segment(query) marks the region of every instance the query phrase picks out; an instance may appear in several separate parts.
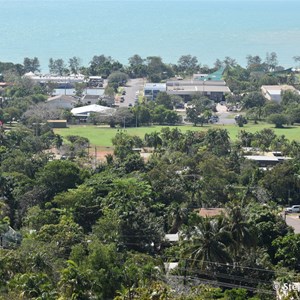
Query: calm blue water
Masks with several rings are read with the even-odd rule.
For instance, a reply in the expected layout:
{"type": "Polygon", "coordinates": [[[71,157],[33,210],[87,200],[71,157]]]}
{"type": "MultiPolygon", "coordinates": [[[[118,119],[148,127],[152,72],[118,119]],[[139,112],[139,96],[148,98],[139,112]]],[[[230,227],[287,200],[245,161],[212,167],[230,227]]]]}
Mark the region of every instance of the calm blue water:
{"type": "Polygon", "coordinates": [[[202,64],[212,65],[216,58],[224,59],[225,55],[235,58],[240,64],[245,65],[246,54],[259,55],[264,59],[267,52],[275,51],[278,55],[279,63],[285,67],[294,66],[292,57],[300,54],[300,1],[287,0],[283,1],[232,1],[228,0],[218,1],[182,1],[109,1],[75,0],[56,1],[46,0],[0,0],[0,61],[9,61],[22,63],[24,57],[38,57],[41,63],[43,71],[47,71],[49,57],[62,58],[66,61],[73,56],[81,57],[83,65],[87,65],[94,55],[107,55],[127,65],[129,56],[139,53],[143,58],[154,55],[161,56],[166,63],[176,63],[180,56],[186,54],[195,55],[202,64]]]}

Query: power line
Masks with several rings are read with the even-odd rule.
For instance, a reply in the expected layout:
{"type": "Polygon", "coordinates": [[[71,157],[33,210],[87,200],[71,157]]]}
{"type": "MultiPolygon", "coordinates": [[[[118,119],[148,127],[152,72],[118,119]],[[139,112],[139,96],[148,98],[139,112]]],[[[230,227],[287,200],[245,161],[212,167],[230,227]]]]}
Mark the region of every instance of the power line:
{"type": "Polygon", "coordinates": [[[239,276],[237,275],[227,274],[214,270],[210,272],[201,270],[197,270],[192,268],[178,268],[175,270],[184,271],[190,271],[194,273],[192,274],[205,275],[212,277],[218,277],[231,280],[243,281],[256,284],[261,283],[268,284],[272,283],[272,281],[268,281],[260,280],[252,278],[239,276]]]}
{"type": "MultiPolygon", "coordinates": [[[[228,267],[239,268],[244,269],[255,270],[263,272],[269,272],[274,274],[278,273],[282,274],[286,274],[291,275],[290,272],[282,271],[277,271],[266,269],[251,267],[242,266],[228,263],[223,263],[211,261],[197,259],[187,258],[181,258],[182,260],[186,260],[194,262],[194,261],[198,262],[202,262],[210,264],[227,266],[228,267]]],[[[169,258],[173,259],[176,257],[166,256],[162,256],[165,258],[169,258]]]]}
{"type": "MultiPolygon", "coordinates": [[[[206,284],[214,286],[219,286],[231,288],[242,288],[252,292],[260,292],[266,294],[274,295],[275,292],[270,291],[265,289],[257,288],[241,285],[219,281],[211,280],[207,279],[203,280],[196,277],[190,276],[186,276],[190,279],[193,279],[199,282],[199,283],[206,284]]],[[[174,278],[178,278],[182,280],[184,276],[171,276],[174,278]]]]}

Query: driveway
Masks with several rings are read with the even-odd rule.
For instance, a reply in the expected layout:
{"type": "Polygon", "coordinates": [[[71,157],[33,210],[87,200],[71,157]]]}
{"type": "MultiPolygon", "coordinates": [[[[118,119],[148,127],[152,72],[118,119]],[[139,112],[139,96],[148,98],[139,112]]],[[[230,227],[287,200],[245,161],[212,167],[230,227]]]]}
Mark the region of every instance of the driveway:
{"type": "Polygon", "coordinates": [[[294,232],[296,233],[300,233],[300,223],[299,214],[289,214],[287,215],[286,216],[286,221],[287,225],[288,225],[294,228],[294,232]]]}

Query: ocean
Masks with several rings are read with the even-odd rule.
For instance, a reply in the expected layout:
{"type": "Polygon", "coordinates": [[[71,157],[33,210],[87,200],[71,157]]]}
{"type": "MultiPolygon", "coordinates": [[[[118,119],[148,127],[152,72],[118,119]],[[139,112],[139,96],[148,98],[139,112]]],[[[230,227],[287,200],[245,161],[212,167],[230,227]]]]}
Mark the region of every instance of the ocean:
{"type": "Polygon", "coordinates": [[[267,1],[228,0],[160,1],[138,1],[46,0],[0,0],[0,26],[1,30],[0,45],[0,61],[19,63],[23,62],[24,57],[38,57],[41,63],[42,71],[47,72],[49,58],[63,58],[67,64],[68,59],[74,56],[80,57],[83,65],[88,65],[94,55],[103,54],[128,65],[128,58],[135,54],[139,54],[143,58],[150,56],[160,56],[165,63],[176,63],[181,55],[190,54],[197,57],[199,62],[203,65],[212,66],[217,58],[223,60],[226,55],[236,59],[240,65],[245,66],[247,54],[259,55],[264,59],[267,52],[277,52],[279,64],[285,67],[290,67],[294,66],[293,56],[300,55],[300,1],[287,0],[267,1]]]}

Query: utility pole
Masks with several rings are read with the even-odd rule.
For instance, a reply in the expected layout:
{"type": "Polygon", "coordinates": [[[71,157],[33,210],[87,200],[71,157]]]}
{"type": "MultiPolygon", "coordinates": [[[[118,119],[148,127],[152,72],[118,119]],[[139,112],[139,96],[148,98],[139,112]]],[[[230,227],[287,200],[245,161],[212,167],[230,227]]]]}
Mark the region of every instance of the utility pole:
{"type": "Polygon", "coordinates": [[[138,126],[138,115],[136,111],[136,129],[138,126]]]}
{"type": "Polygon", "coordinates": [[[187,282],[186,281],[187,273],[187,269],[188,263],[186,258],[184,268],[184,278],[183,283],[185,286],[187,282]]]}
{"type": "Polygon", "coordinates": [[[95,145],[94,159],[94,167],[96,170],[97,153],[97,149],[95,145]]]}

